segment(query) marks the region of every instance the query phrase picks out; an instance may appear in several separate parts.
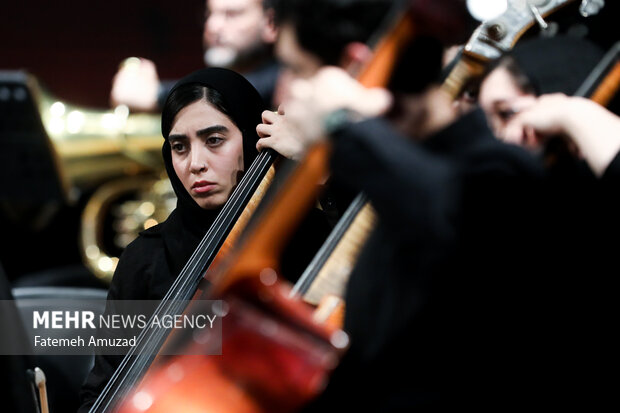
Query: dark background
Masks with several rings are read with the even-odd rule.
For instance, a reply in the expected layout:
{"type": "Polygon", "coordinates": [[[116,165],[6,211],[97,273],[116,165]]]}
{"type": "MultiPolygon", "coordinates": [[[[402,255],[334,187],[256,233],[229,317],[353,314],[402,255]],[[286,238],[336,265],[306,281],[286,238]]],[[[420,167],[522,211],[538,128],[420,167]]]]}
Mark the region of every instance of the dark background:
{"type": "Polygon", "coordinates": [[[15,0],[3,1],[0,10],[0,70],[23,69],[34,75],[58,98],[80,106],[107,107],[112,78],[122,60],[130,56],[146,57],[154,61],[161,78],[177,78],[193,70],[203,67],[201,37],[205,0],[92,0],[84,1],[15,0]]]}
{"type": "MultiPolygon", "coordinates": [[[[204,66],[202,59],[202,26],[204,15],[204,0],[96,0],[83,1],[16,0],[2,2],[0,9],[0,70],[25,70],[38,78],[56,98],[82,107],[109,108],[109,94],[113,77],[122,61],[129,56],[145,57],[154,61],[162,79],[175,79],[204,66]]],[[[89,194],[85,192],[76,205],[55,205],[56,211],[44,229],[33,229],[29,224],[41,211],[30,206],[22,208],[23,218],[16,220],[0,206],[0,262],[11,281],[31,273],[41,276],[64,274],[86,282],[96,280],[93,276],[82,277],[85,270],[82,266],[78,241],[81,213],[89,194]]],[[[13,179],[11,173],[1,179],[13,179]]],[[[25,190],[37,192],[37,187],[25,190]]]]}

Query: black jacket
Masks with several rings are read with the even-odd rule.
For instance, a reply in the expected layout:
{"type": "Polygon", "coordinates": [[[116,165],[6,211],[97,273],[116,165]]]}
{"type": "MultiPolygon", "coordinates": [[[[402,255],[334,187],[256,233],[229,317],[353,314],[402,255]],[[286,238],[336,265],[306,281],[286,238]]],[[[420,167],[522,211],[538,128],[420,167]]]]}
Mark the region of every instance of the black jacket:
{"type": "MultiPolygon", "coordinates": [[[[540,163],[522,149],[501,143],[492,136],[481,113],[477,112],[464,117],[429,139],[423,146],[407,140],[378,119],[347,126],[335,135],[332,163],[335,178],[367,194],[378,212],[379,222],[362,253],[347,287],[345,328],[351,335],[351,348],[336,371],[325,394],[307,409],[311,411],[334,405],[380,411],[438,410],[451,404],[476,406],[487,403],[488,396],[482,389],[494,383],[494,377],[487,374],[495,370],[499,348],[490,348],[489,340],[498,320],[509,317],[509,304],[516,297],[509,288],[518,265],[503,279],[503,270],[509,257],[515,262],[517,255],[513,249],[503,250],[508,244],[522,238],[531,224],[513,213],[535,195],[543,173],[540,163]]],[[[496,345],[506,348],[505,336],[500,332],[496,345]]]]}

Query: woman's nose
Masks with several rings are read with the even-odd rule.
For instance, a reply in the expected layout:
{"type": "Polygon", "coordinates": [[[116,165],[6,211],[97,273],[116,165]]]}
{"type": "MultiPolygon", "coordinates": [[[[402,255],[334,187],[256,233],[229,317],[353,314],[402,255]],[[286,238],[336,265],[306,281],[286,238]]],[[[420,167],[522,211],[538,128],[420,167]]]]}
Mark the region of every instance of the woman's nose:
{"type": "Polygon", "coordinates": [[[200,151],[192,151],[190,167],[190,172],[193,173],[199,173],[207,170],[208,168],[206,160],[201,154],[200,151]]]}

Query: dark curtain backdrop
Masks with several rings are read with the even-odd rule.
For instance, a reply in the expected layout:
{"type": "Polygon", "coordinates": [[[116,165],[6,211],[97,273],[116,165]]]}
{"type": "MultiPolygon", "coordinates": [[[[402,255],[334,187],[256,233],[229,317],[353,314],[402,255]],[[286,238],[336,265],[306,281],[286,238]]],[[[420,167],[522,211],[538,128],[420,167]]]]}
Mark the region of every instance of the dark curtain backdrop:
{"type": "Polygon", "coordinates": [[[203,66],[201,38],[204,9],[204,0],[93,0],[84,1],[14,0],[2,2],[0,13],[0,70],[25,69],[36,76],[60,99],[82,106],[107,107],[112,78],[122,60],[129,56],[140,56],[155,60],[161,78],[175,78],[203,66]]]}

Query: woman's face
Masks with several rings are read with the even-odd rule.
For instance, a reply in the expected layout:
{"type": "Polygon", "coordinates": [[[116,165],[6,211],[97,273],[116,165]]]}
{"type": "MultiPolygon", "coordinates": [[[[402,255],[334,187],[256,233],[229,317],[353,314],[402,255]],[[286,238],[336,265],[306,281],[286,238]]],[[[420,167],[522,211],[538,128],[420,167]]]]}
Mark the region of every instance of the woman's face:
{"type": "Polygon", "coordinates": [[[168,138],[171,148],[172,163],[175,171],[185,189],[202,209],[214,209],[220,207],[226,202],[239,179],[244,166],[242,133],[236,125],[225,115],[204,100],[199,100],[185,107],[176,115],[168,138]]]}
{"type": "Polygon", "coordinates": [[[485,113],[488,121],[496,136],[502,140],[509,141],[507,133],[507,129],[514,114],[513,107],[513,103],[518,99],[532,95],[523,91],[517,84],[510,72],[505,67],[499,67],[494,70],[485,78],[480,87],[478,98],[478,102],[485,113]]]}

